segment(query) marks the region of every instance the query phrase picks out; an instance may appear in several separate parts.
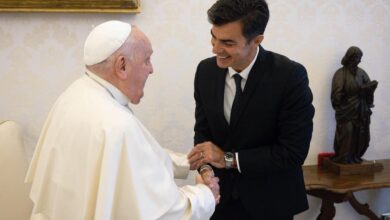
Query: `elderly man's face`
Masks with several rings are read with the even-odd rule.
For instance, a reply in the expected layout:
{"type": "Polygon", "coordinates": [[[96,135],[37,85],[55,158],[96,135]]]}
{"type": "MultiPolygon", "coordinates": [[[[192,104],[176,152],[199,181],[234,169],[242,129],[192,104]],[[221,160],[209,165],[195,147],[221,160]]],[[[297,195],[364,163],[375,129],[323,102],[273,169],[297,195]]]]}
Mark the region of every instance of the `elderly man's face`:
{"type": "Polygon", "coordinates": [[[128,88],[129,93],[128,94],[131,104],[138,104],[143,96],[144,94],[144,87],[149,74],[153,73],[153,67],[151,61],[151,56],[153,52],[150,42],[144,34],[138,43],[140,44],[136,50],[137,55],[131,59],[127,60],[130,67],[131,68],[127,68],[128,74],[127,82],[128,88]]]}

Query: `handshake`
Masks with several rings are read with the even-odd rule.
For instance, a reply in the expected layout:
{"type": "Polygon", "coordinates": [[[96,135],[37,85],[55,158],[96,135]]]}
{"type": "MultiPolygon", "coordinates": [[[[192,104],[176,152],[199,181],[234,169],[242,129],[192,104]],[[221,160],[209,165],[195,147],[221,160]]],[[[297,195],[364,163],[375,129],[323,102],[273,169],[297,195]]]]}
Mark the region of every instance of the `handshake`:
{"type": "Polygon", "coordinates": [[[210,188],[215,198],[216,204],[218,204],[220,200],[220,188],[218,182],[219,182],[219,178],[215,176],[212,168],[209,164],[213,165],[214,167],[221,168],[225,168],[224,153],[220,148],[213,143],[208,141],[209,142],[204,142],[196,145],[192,151],[188,155],[188,160],[190,164],[190,170],[200,169],[199,170],[200,175],[196,176],[196,184],[204,184],[210,188]]]}
{"type": "Polygon", "coordinates": [[[214,176],[214,173],[212,168],[208,165],[203,165],[199,172],[201,174],[196,176],[196,184],[204,184],[209,187],[213,194],[215,199],[216,204],[218,204],[220,201],[220,190],[218,182],[219,182],[219,178],[214,176]]]}

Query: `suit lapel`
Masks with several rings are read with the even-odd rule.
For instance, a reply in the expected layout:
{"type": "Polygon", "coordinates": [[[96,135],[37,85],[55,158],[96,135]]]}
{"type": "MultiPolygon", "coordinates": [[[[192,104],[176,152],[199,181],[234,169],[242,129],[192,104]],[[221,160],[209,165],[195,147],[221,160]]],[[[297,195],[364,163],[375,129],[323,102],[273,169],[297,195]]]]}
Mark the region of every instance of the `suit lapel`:
{"type": "Polygon", "coordinates": [[[266,52],[260,45],[259,47],[259,53],[255,62],[248,76],[248,79],[246,83],[240,103],[238,113],[237,120],[235,120],[235,123],[230,126],[231,130],[233,130],[237,125],[237,123],[241,120],[239,120],[242,116],[242,114],[244,110],[247,106],[254,92],[265,75],[264,73],[267,71],[265,61],[266,57],[266,52]]]}

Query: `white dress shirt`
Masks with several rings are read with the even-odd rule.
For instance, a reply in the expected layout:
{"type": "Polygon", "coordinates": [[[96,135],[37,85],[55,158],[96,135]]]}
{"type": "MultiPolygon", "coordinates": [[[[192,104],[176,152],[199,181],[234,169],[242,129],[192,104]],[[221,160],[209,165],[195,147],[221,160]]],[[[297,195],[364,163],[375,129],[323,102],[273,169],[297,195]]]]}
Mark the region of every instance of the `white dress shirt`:
{"type": "MultiPolygon", "coordinates": [[[[229,67],[228,70],[228,74],[226,74],[225,82],[224,97],[224,114],[227,121],[230,125],[230,122],[231,110],[235,95],[236,89],[235,81],[234,80],[233,75],[237,74],[237,73],[233,68],[229,67]]],[[[257,48],[256,54],[250,65],[245,68],[245,69],[238,73],[242,77],[241,84],[242,91],[244,92],[245,86],[250,72],[257,58],[259,52],[259,48],[257,48]]],[[[235,153],[238,171],[241,172],[239,164],[239,161],[238,152],[235,153]]]]}

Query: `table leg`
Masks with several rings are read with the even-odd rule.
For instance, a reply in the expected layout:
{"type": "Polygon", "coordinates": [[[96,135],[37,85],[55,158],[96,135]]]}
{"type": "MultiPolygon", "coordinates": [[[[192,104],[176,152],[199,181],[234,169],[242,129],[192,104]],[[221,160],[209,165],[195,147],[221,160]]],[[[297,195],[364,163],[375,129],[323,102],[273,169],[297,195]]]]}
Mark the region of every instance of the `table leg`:
{"type": "Polygon", "coordinates": [[[322,199],[321,211],[317,218],[317,220],[330,220],[334,218],[336,211],[334,204],[335,203],[340,203],[347,200],[346,196],[348,195],[345,193],[336,193],[320,189],[314,189],[312,190],[308,190],[307,192],[308,194],[322,199]]]}
{"type": "Polygon", "coordinates": [[[332,220],[334,218],[336,210],[335,211],[335,207],[333,201],[323,198],[322,200],[321,211],[317,218],[317,220],[332,220]]]}
{"type": "Polygon", "coordinates": [[[368,217],[371,220],[380,220],[380,218],[370,209],[368,204],[361,204],[356,198],[352,192],[347,195],[348,200],[351,205],[360,215],[364,215],[368,217]]]}

